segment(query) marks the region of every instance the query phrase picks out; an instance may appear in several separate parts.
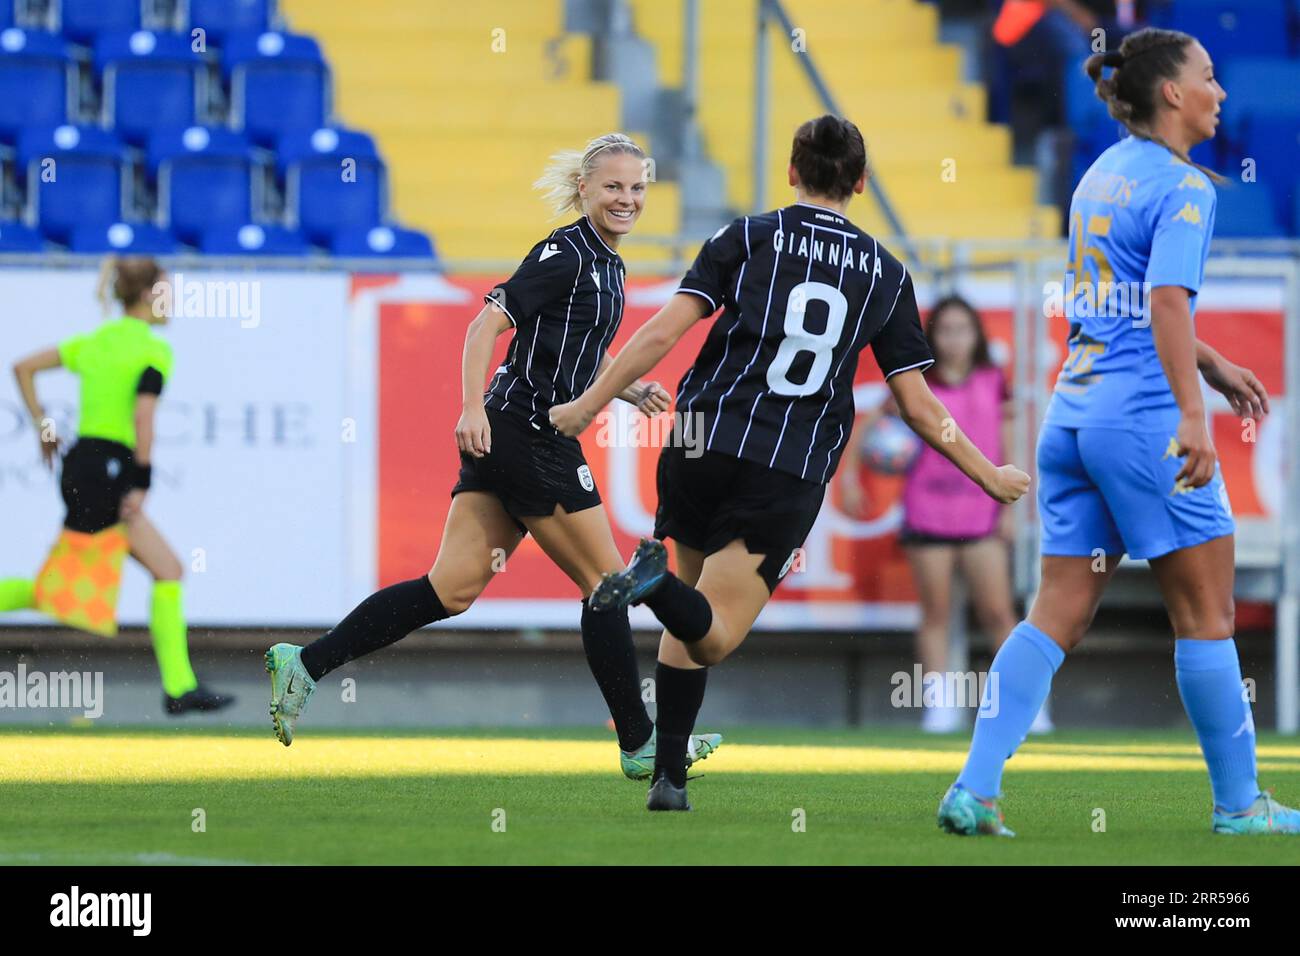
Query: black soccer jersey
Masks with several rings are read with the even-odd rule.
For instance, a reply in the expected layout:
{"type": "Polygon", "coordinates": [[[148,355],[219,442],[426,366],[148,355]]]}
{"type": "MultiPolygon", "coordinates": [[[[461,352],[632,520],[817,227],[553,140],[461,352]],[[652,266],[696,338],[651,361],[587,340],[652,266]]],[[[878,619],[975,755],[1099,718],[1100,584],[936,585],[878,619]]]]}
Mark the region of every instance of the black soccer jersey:
{"type": "Polygon", "coordinates": [[[718,231],[703,247],[678,290],[700,296],[721,313],[693,365],[679,384],[676,408],[691,428],[703,428],[705,448],[756,462],[821,484],[831,479],[854,420],[853,384],[860,351],[869,343],[886,378],[902,370],[927,368],[934,361],[921,327],[911,278],[903,265],[876,240],[832,209],[800,203],[760,215],[743,217],[718,231]]]}
{"type": "Polygon", "coordinates": [[[586,217],[551,233],[549,237],[535,245],[510,278],[484,297],[485,302],[494,302],[505,311],[516,330],[504,364],[494,374],[484,399],[487,407],[524,416],[537,426],[550,429],[548,408],[570,401],[590,386],[622,320],[625,270],[621,257],[604,242],[586,217]]]}

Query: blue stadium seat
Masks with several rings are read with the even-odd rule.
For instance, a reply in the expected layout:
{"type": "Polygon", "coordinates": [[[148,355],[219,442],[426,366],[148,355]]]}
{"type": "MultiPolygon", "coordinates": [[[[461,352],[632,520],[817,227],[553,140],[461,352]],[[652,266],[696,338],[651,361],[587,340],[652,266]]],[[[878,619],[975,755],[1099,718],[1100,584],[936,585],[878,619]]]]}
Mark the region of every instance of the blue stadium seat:
{"type": "Polygon", "coordinates": [[[39,226],[44,235],[65,243],[74,227],[85,224],[110,224],[122,218],[124,172],[126,161],[124,146],[114,134],[98,127],[63,126],[28,129],[19,136],[17,155],[20,171],[25,171],[28,223],[39,226]]]}
{"type": "Polygon", "coordinates": [[[387,211],[387,173],[372,138],[366,134],[337,127],[323,127],[312,131],[289,133],[280,139],[277,160],[285,180],[286,205],[290,217],[314,243],[325,245],[334,233],[343,228],[366,228],[381,224],[387,211]]]}
{"type": "Polygon", "coordinates": [[[0,137],[12,142],[23,128],[36,125],[51,126],[66,122],[69,114],[69,100],[75,85],[75,68],[68,45],[62,38],[44,32],[11,28],[0,31],[0,137]]]}
{"type": "Polygon", "coordinates": [[[269,146],[287,130],[313,130],[323,125],[330,112],[330,71],[315,40],[306,36],[270,31],[259,34],[239,33],[227,36],[223,52],[223,69],[229,77],[232,127],[245,131],[256,142],[269,146]]]}
{"type": "Polygon", "coordinates": [[[1234,182],[1218,189],[1217,207],[1215,217],[1215,235],[1225,237],[1251,237],[1268,238],[1285,236],[1285,230],[1279,221],[1274,200],[1268,186],[1263,183],[1240,183],[1234,182]]]}
{"type": "Polygon", "coordinates": [[[1156,24],[1190,33],[1198,39],[1216,62],[1238,54],[1258,54],[1286,56],[1290,45],[1290,21],[1289,0],[1178,0],[1155,10],[1153,19],[1156,24]]]}
{"type": "Polygon", "coordinates": [[[340,230],[331,237],[330,250],[336,256],[385,259],[400,258],[435,258],[434,246],[428,236],[420,232],[387,225],[381,225],[365,229],[352,228],[340,230]]]}
{"type": "Polygon", "coordinates": [[[129,142],[141,145],[153,130],[163,127],[187,127],[196,122],[203,61],[192,49],[188,36],[147,31],[102,35],[95,49],[95,64],[103,79],[104,95],[103,122],[129,142]]]}
{"type": "Polygon", "coordinates": [[[0,226],[0,252],[40,252],[45,250],[45,240],[38,231],[21,223],[11,222],[2,222],[0,226]]]}
{"type": "Polygon", "coordinates": [[[8,28],[14,25],[14,4],[13,0],[0,0],[0,30],[8,28]]]}
{"type": "Polygon", "coordinates": [[[141,28],[141,0],[60,0],[60,28],[64,35],[76,42],[92,46],[98,36],[108,31],[133,31],[141,28]]]}
{"type": "Polygon", "coordinates": [[[1084,71],[1084,59],[1080,59],[1068,66],[1064,82],[1065,108],[1065,118],[1068,126],[1078,134],[1093,130],[1099,126],[1113,127],[1116,121],[1110,117],[1107,107],[1096,95],[1094,82],[1084,71]]]}
{"type": "Polygon", "coordinates": [[[146,255],[167,255],[180,251],[180,244],[174,236],[164,229],[148,224],[115,222],[107,225],[93,225],[79,226],[73,230],[69,240],[69,251],[79,253],[124,253],[146,255]]]}
{"type": "Polygon", "coordinates": [[[308,255],[313,251],[312,247],[301,233],[281,226],[263,225],[249,223],[238,226],[224,226],[205,231],[200,239],[199,248],[201,252],[214,255],[246,255],[273,256],[280,255],[293,256],[308,255]]]}
{"type": "Polygon", "coordinates": [[[254,209],[255,188],[253,151],[245,138],[235,131],[194,126],[186,129],[158,132],[150,138],[147,153],[147,168],[156,179],[161,220],[184,242],[195,244],[204,231],[217,225],[240,225],[248,222],[254,209]]]}
{"type": "Polygon", "coordinates": [[[1246,117],[1258,115],[1300,116],[1300,60],[1278,57],[1237,57],[1224,60],[1219,71],[1228,96],[1223,105],[1224,119],[1230,126],[1234,126],[1246,117]]]}
{"type": "Polygon", "coordinates": [[[190,29],[203,28],[209,37],[219,43],[229,34],[237,32],[247,32],[261,33],[270,28],[271,0],[188,0],[188,21],[190,29]]]}

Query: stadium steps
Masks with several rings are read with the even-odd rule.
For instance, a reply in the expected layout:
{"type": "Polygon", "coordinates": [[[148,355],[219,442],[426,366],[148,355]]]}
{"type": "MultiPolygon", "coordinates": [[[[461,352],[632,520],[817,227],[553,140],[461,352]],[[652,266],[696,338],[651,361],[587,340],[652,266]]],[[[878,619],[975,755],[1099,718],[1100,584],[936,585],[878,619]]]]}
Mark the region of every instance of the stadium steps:
{"type": "MultiPolygon", "coordinates": [[[[397,219],[432,233],[444,260],[517,262],[548,230],[572,217],[553,218],[532,186],[553,151],[581,148],[590,138],[620,129],[621,103],[616,86],[591,80],[591,42],[588,36],[564,33],[564,0],[487,0],[461,5],[413,0],[368,0],[361,15],[354,0],[281,0],[281,9],[293,29],[317,37],[334,72],[336,112],[343,123],[372,131],[390,168],[391,204],[397,219]]],[[[672,236],[679,231],[678,189],[673,183],[653,184],[636,236],[672,236]]],[[[667,249],[628,241],[621,250],[630,266],[668,261],[667,249]]],[[[649,149],[646,137],[627,131],[649,149]]]]}
{"type": "MultiPolygon", "coordinates": [[[[911,236],[1000,239],[1055,238],[1059,233],[1058,211],[1037,202],[1037,178],[1032,170],[1013,167],[1010,130],[985,122],[985,90],[961,79],[961,51],[938,43],[939,18],[935,7],[910,0],[785,0],[785,7],[800,36],[786,40],[776,29],[769,33],[770,113],[764,209],[789,201],[786,167],[792,132],[801,122],[824,111],[794,55],[782,45],[803,42],[845,114],[859,125],[867,141],[869,164],[911,236]]],[[[729,203],[740,210],[754,208],[752,145],[756,0],[711,0],[701,4],[698,117],[708,153],[727,173],[729,203]]],[[[660,83],[672,87],[682,84],[682,16],[677,6],[653,0],[632,0],[636,32],[655,46],[660,83]]],[[[855,203],[853,216],[863,227],[886,236],[890,230],[871,194],[855,203]]]]}

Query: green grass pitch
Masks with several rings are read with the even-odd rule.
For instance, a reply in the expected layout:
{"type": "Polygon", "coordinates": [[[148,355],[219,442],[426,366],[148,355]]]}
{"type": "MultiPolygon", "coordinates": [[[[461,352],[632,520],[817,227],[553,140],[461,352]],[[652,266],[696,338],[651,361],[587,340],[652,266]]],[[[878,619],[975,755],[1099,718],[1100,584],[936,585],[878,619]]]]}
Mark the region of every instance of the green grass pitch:
{"type": "MultiPolygon", "coordinates": [[[[645,784],[626,780],[618,773],[616,744],[605,730],[378,732],[330,731],[307,726],[287,751],[266,732],[187,729],[120,731],[87,726],[36,730],[0,727],[0,865],[31,864],[922,864],[1299,864],[1300,838],[1218,838],[1209,833],[1209,784],[1191,733],[1065,732],[1028,743],[1007,767],[1004,810],[1017,839],[956,838],[935,828],[935,806],[965,757],[966,737],[932,738],[902,731],[729,728],[721,751],[699,766],[700,778],[691,782],[692,814],[648,814],[644,809],[645,784]]],[[[1300,801],[1300,740],[1264,735],[1260,739],[1260,781],[1290,805],[1300,801]]]]}

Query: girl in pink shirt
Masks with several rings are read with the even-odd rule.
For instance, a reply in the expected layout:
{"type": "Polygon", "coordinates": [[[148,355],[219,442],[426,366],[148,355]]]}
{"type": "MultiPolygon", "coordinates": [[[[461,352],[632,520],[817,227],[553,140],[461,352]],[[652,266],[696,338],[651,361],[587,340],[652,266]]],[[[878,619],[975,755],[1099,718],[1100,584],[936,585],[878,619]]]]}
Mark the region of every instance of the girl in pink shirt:
{"type": "MultiPolygon", "coordinates": [[[[936,451],[924,445],[906,476],[902,498],[904,516],[900,540],[912,569],[923,617],[917,636],[917,654],[925,675],[940,674],[947,669],[952,584],[958,572],[964,577],[980,628],[998,645],[1016,624],[1010,573],[1010,512],[988,497],[936,451]]],[[[982,321],[973,307],[959,296],[949,296],[934,304],[926,324],[926,335],[936,362],[925,372],[928,384],[962,430],[990,460],[1002,461],[1011,441],[1012,412],[1006,379],[991,359],[982,321]]],[[[861,417],[845,453],[842,493],[846,511],[862,513],[863,496],[857,470],[864,433],[878,415],[895,413],[887,404],[861,417]]],[[[965,722],[966,710],[942,699],[942,680],[924,694],[927,704],[921,720],[923,730],[941,733],[959,731],[965,722]]]]}

